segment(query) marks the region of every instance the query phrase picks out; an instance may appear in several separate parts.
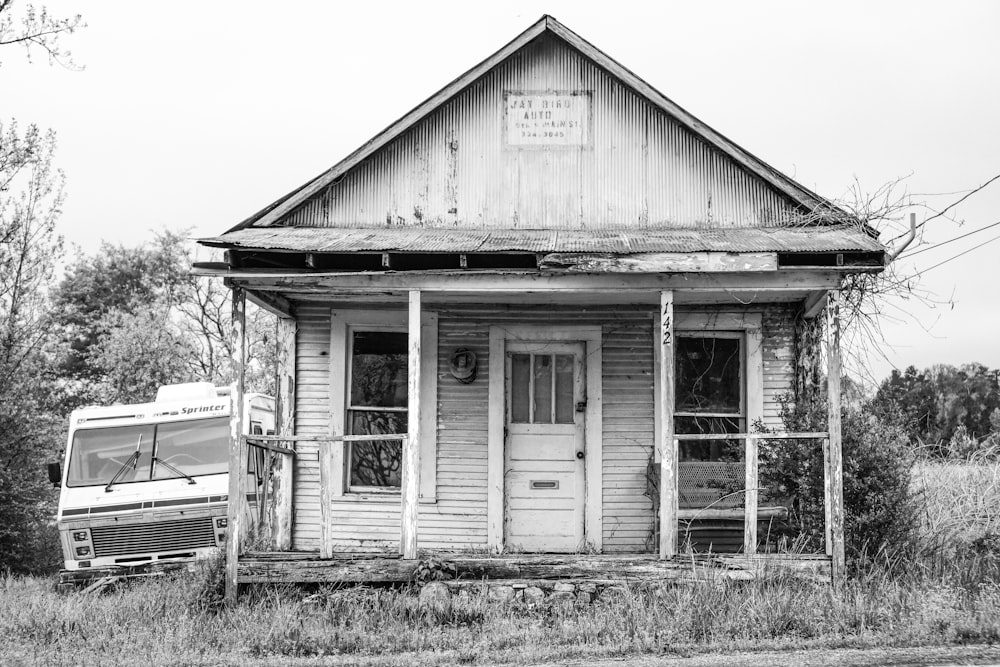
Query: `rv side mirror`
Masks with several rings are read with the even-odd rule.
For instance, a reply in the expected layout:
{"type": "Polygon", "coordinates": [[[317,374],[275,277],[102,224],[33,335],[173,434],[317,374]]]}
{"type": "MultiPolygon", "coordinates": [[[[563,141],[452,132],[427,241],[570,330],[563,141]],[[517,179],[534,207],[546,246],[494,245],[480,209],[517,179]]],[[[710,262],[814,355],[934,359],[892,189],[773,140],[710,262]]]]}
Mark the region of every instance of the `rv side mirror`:
{"type": "Polygon", "coordinates": [[[52,462],[47,465],[49,481],[56,487],[60,486],[62,481],[61,466],[60,462],[52,462]]]}

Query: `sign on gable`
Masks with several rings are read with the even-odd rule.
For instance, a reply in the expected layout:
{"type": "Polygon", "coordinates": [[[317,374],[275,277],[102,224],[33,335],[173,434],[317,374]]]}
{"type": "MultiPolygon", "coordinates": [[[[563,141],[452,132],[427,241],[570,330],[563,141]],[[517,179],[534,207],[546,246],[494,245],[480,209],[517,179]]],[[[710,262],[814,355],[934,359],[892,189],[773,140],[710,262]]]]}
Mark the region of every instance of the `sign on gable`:
{"type": "Polygon", "coordinates": [[[515,148],[544,147],[577,147],[589,145],[590,139],[591,96],[588,91],[553,93],[530,93],[506,92],[504,96],[505,104],[504,113],[505,119],[504,132],[506,145],[515,148]]]}

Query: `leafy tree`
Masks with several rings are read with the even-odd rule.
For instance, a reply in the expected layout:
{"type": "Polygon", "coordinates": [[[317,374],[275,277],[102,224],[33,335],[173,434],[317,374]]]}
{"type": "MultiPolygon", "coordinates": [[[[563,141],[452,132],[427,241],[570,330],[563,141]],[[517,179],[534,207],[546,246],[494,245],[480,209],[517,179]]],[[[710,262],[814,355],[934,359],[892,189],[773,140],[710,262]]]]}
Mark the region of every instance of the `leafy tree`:
{"type": "Polygon", "coordinates": [[[902,373],[895,371],[881,384],[871,407],[879,415],[896,415],[912,443],[927,446],[929,454],[965,456],[996,429],[991,422],[991,414],[1000,407],[1000,392],[999,373],[977,362],[956,367],[948,365],[936,365],[921,371],[911,366],[902,373]]]}
{"type": "Polygon", "coordinates": [[[128,247],[104,242],[94,255],[79,255],[67,269],[64,277],[54,292],[53,303],[67,348],[63,362],[64,371],[73,378],[96,381],[102,370],[93,365],[89,357],[90,349],[108,329],[108,317],[115,313],[133,313],[153,309],[169,309],[175,306],[187,280],[185,241],[179,233],[161,232],[152,242],[136,247],[128,247]]]}
{"type": "MultiPolygon", "coordinates": [[[[27,571],[43,569],[60,556],[54,532],[48,528],[55,501],[41,465],[55,453],[62,425],[53,415],[50,400],[55,385],[46,350],[51,327],[46,292],[63,244],[54,227],[63,203],[63,174],[54,167],[55,135],[29,124],[23,132],[15,121],[0,124],[0,569],[27,571]]],[[[59,43],[60,36],[80,26],[80,18],[54,19],[45,10],[27,6],[24,15],[16,21],[11,11],[13,0],[0,0],[0,46],[22,44],[30,57],[32,49],[43,49],[51,59],[68,64],[70,55],[59,43]]]]}
{"type": "Polygon", "coordinates": [[[188,360],[196,354],[185,334],[161,312],[154,308],[137,312],[111,311],[99,323],[102,334],[91,349],[90,362],[99,373],[96,393],[105,403],[132,403],[153,401],[160,385],[195,380],[190,372],[188,360]]]}
{"type": "MultiPolygon", "coordinates": [[[[233,380],[231,305],[230,291],[217,282],[196,278],[188,273],[193,257],[183,232],[161,231],[150,242],[134,247],[104,243],[94,255],[79,255],[55,291],[54,298],[63,339],[64,355],[62,369],[74,380],[68,408],[84,403],[139,402],[152,399],[158,385],[197,380],[226,384],[233,380]]],[[[273,316],[249,304],[247,309],[248,365],[248,388],[273,393],[273,316]]]]}
{"type": "MultiPolygon", "coordinates": [[[[856,410],[842,409],[843,490],[845,527],[845,545],[849,554],[858,557],[873,555],[883,550],[894,552],[912,546],[919,504],[911,489],[912,452],[899,419],[888,415],[879,415],[868,409],[856,410]]],[[[778,498],[788,504],[790,511],[789,521],[798,537],[804,538],[808,545],[817,549],[822,542],[825,530],[824,487],[824,466],[822,450],[815,441],[762,440],[760,446],[760,484],[772,498],[778,498]]],[[[794,404],[786,401],[782,410],[784,425],[788,431],[808,432],[826,430],[827,404],[825,394],[820,392],[814,398],[794,404]]]]}

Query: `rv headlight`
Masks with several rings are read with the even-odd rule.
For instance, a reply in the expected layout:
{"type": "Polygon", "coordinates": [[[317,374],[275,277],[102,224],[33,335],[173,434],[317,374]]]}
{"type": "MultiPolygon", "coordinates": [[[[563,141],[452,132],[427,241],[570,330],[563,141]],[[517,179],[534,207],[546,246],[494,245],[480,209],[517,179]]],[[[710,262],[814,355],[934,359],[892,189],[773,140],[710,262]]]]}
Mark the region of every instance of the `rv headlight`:
{"type": "Polygon", "coordinates": [[[88,541],[89,537],[88,532],[84,530],[85,531],[76,531],[72,533],[74,541],[81,542],[88,541]]]}
{"type": "Polygon", "coordinates": [[[83,546],[81,547],[77,547],[75,551],[76,551],[76,555],[81,557],[90,555],[91,550],[89,546],[83,546]]]}
{"type": "Polygon", "coordinates": [[[217,517],[215,521],[217,528],[227,528],[228,522],[228,517],[217,517]]]}

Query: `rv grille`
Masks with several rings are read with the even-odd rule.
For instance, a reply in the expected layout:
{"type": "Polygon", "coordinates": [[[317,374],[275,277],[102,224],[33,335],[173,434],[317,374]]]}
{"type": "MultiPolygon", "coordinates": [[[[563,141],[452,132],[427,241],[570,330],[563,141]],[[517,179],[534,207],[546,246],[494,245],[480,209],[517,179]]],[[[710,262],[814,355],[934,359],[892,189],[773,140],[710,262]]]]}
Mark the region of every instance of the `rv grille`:
{"type": "Polygon", "coordinates": [[[120,525],[96,527],[91,530],[96,557],[105,557],[135,554],[148,554],[160,552],[210,547],[216,546],[212,518],[211,516],[197,518],[142,524],[120,525]]]}

